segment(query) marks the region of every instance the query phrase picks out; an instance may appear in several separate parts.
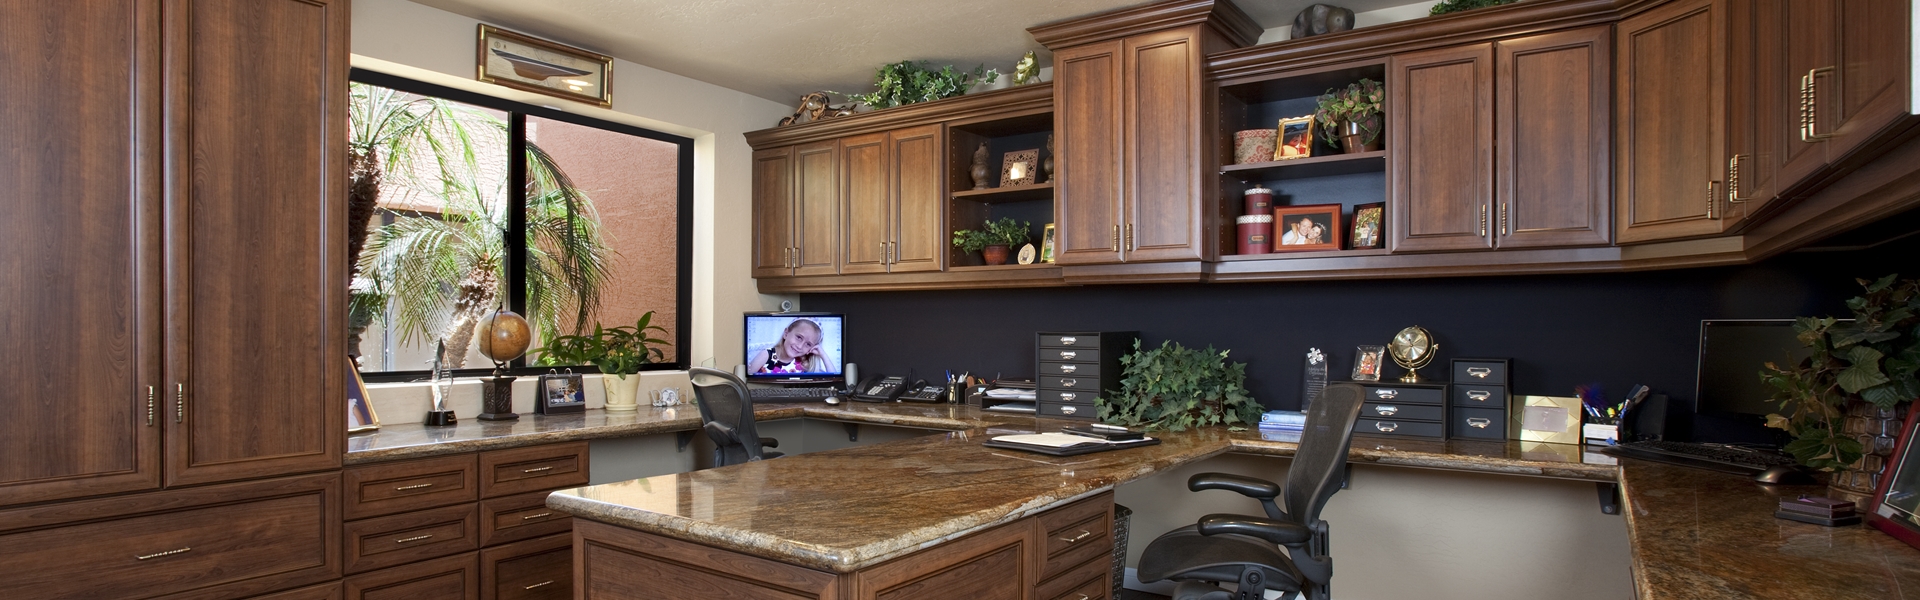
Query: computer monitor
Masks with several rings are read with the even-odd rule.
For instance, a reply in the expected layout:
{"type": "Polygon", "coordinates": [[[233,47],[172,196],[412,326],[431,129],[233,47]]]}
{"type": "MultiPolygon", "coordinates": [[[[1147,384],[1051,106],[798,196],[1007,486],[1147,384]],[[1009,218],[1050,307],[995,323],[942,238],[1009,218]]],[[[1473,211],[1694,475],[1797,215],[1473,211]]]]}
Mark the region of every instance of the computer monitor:
{"type": "Polygon", "coordinates": [[[1760,319],[1756,320],[1706,320],[1701,323],[1699,362],[1696,395],[1696,412],[1693,429],[1695,441],[1773,446],[1781,443],[1783,432],[1765,427],[1765,415],[1780,412],[1779,403],[1773,399],[1775,390],[1761,381],[1760,375],[1769,361],[1785,369],[1806,358],[1812,351],[1798,341],[1793,319],[1760,319]]]}
{"type": "Polygon", "coordinates": [[[745,318],[745,371],[748,380],[766,383],[826,381],[842,379],[844,372],[844,315],[832,313],[746,313],[745,318]]]}

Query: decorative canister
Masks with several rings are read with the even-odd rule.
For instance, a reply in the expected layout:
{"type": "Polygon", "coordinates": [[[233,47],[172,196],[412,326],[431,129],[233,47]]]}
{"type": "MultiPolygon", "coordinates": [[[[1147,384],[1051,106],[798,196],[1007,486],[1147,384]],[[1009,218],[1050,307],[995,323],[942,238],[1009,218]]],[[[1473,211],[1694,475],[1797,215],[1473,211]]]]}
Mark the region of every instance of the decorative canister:
{"type": "Polygon", "coordinates": [[[1267,129],[1244,130],[1234,133],[1235,145],[1235,164],[1246,164],[1269,161],[1273,160],[1277,135],[1277,129],[1267,129]]]}
{"type": "Polygon", "coordinates": [[[1257,186],[1245,191],[1245,209],[1243,214],[1250,215],[1271,215],[1272,210],[1273,190],[1257,186]]]}
{"type": "Polygon", "coordinates": [[[1274,216],[1270,214],[1241,216],[1236,218],[1237,234],[1237,254],[1265,254],[1271,251],[1274,216]]]}

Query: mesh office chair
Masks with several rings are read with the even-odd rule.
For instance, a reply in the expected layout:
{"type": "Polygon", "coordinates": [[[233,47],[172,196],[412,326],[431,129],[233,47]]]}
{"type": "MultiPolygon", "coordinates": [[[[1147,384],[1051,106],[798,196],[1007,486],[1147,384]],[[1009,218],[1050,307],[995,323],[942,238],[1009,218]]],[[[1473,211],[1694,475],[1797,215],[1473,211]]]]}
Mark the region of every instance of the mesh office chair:
{"type": "Polygon", "coordinates": [[[1172,531],[1151,542],[1140,559],[1138,574],[1142,581],[1179,580],[1174,600],[1261,600],[1268,588],[1284,592],[1282,597],[1290,600],[1304,593],[1311,600],[1327,600],[1332,567],[1328,549],[1328,525],[1318,517],[1323,506],[1340,486],[1354,426],[1364,398],[1362,387],[1352,384],[1334,384],[1310,407],[1297,451],[1287,475],[1283,511],[1274,501],[1283,491],[1271,481],[1222,473],[1204,473],[1193,476],[1187,486],[1193,491],[1219,489],[1237,492],[1259,501],[1268,517],[1212,513],[1197,524],[1172,531]],[[1238,584],[1233,592],[1216,585],[1222,581],[1238,584]]]}
{"type": "Polygon", "coordinates": [[[731,373],[709,368],[695,367],[688,370],[705,432],[716,446],[713,463],[715,467],[779,457],[782,453],[763,450],[763,447],[778,447],[778,441],[772,438],[762,438],[757,435],[752,400],[745,383],[731,373]]]}

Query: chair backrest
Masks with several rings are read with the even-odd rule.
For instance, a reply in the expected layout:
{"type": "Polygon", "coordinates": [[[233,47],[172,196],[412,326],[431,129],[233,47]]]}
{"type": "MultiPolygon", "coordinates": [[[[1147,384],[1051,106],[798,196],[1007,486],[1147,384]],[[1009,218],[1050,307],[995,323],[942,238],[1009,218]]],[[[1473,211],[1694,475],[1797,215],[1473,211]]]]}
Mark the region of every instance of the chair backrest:
{"type": "Polygon", "coordinates": [[[705,431],[716,447],[715,466],[723,466],[762,459],[763,455],[761,444],[755,425],[751,396],[744,382],[729,372],[703,367],[693,367],[688,371],[705,431]]]}
{"type": "Polygon", "coordinates": [[[1355,424],[1365,398],[1363,388],[1350,382],[1328,386],[1320,397],[1308,408],[1304,428],[1288,473],[1284,494],[1286,513],[1297,522],[1310,525],[1319,520],[1318,515],[1330,497],[1339,489],[1349,451],[1355,424]]]}

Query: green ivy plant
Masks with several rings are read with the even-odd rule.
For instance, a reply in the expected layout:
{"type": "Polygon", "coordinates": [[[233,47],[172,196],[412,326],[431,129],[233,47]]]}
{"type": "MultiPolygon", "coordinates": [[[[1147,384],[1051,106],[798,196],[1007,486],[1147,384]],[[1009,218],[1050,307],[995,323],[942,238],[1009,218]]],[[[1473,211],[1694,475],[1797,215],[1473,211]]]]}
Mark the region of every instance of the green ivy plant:
{"type": "Polygon", "coordinates": [[[1099,418],[1104,422],[1136,427],[1181,431],[1189,427],[1224,426],[1234,427],[1256,424],[1263,409],[1244,388],[1246,363],[1227,363],[1227,350],[1217,351],[1210,346],[1203,351],[1187,348],[1169,340],[1156,349],[1145,349],[1137,339],[1133,352],[1120,358],[1123,369],[1120,391],[1105,390],[1096,401],[1099,418]]]}
{"type": "Polygon", "coordinates": [[[1436,16],[1445,14],[1514,3],[1519,0],[1444,0],[1430,9],[1430,15],[1436,16]]]}
{"type": "Polygon", "coordinates": [[[1758,376],[1774,390],[1782,412],[1768,415],[1768,426],[1789,432],[1794,439],[1784,448],[1805,466],[1831,470],[1855,463],[1866,451],[1859,442],[1841,431],[1848,403],[1867,402],[1882,410],[1920,397],[1920,296],[1920,280],[1899,280],[1896,273],[1874,281],[1859,280],[1866,293],[1846,302],[1855,319],[1850,324],[1831,317],[1797,319],[1795,326],[1799,341],[1814,352],[1800,363],[1783,367],[1769,361],[1758,376]]]}
{"type": "Polygon", "coordinates": [[[542,348],[537,363],[542,366],[592,364],[605,374],[625,376],[638,373],[641,366],[664,359],[664,350],[650,345],[667,345],[671,342],[649,336],[648,331],[667,332],[664,328],[650,324],[656,312],[648,311],[640,317],[635,325],[603,328],[597,323],[591,335],[565,335],[556,337],[542,348]]]}
{"type": "Polygon", "coordinates": [[[967,253],[979,252],[984,246],[1003,245],[1011,247],[1025,244],[1030,240],[1029,233],[1031,222],[1017,221],[1009,217],[998,220],[989,220],[984,225],[984,230],[958,230],[954,232],[953,245],[967,253]]]}
{"type": "Polygon", "coordinates": [[[943,99],[961,95],[977,80],[984,83],[992,83],[998,76],[997,72],[988,73],[982,64],[970,72],[957,71],[950,65],[932,71],[925,61],[902,61],[884,65],[877,69],[875,77],[875,91],[864,94],[841,94],[852,100],[876,109],[889,108],[909,104],[943,99]]]}
{"type": "Polygon", "coordinates": [[[1381,119],[1368,120],[1383,113],[1384,87],[1380,82],[1364,78],[1342,90],[1330,89],[1316,99],[1315,119],[1324,139],[1331,145],[1338,146],[1342,143],[1341,136],[1344,123],[1351,121],[1362,123],[1367,136],[1364,142],[1370,144],[1382,134],[1381,119]]]}

